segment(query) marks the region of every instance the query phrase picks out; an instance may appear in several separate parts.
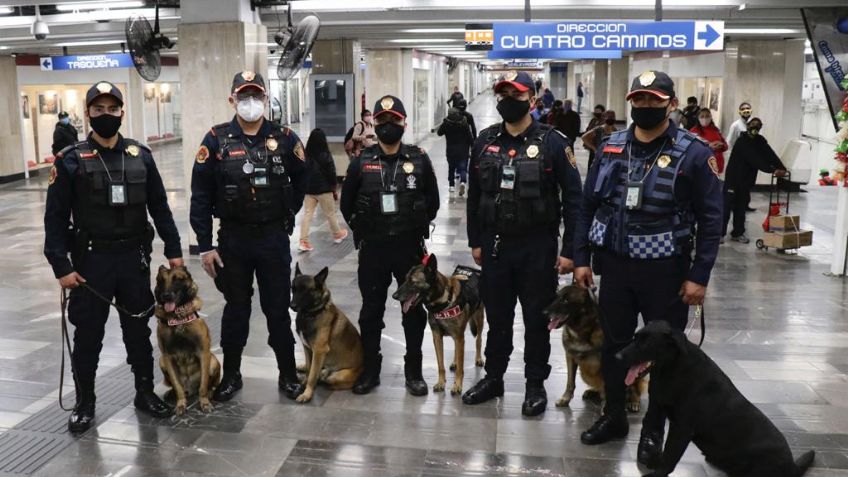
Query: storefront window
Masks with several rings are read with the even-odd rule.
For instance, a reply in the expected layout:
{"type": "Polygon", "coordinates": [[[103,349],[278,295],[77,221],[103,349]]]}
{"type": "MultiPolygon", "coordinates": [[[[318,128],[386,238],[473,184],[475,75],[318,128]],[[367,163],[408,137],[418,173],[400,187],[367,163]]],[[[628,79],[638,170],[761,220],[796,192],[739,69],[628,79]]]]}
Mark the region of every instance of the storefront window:
{"type": "Polygon", "coordinates": [[[163,82],[161,83],[149,83],[144,85],[144,130],[146,141],[150,142],[177,137],[181,130],[180,120],[181,116],[180,111],[180,84],[176,82],[163,82]]]}

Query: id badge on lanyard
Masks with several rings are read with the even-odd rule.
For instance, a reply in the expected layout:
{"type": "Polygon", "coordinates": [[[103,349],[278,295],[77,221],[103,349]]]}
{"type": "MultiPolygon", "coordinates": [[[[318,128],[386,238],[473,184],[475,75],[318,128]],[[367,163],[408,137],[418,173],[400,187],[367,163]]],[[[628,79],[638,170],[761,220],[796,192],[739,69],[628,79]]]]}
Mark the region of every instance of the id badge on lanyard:
{"type": "Polygon", "coordinates": [[[397,194],[392,192],[385,192],[380,194],[381,200],[381,213],[384,215],[393,215],[398,213],[397,194]]]}
{"type": "Polygon", "coordinates": [[[119,207],[126,206],[127,204],[126,186],[122,183],[110,183],[109,192],[109,205],[115,207],[119,207]]]}
{"type": "Polygon", "coordinates": [[[255,167],[253,174],[250,179],[253,187],[259,188],[263,188],[268,186],[268,182],[267,167],[255,167]]]}
{"type": "Polygon", "coordinates": [[[636,210],[640,209],[642,204],[643,188],[644,187],[642,182],[633,182],[631,181],[627,183],[625,205],[628,210],[636,210]]]}
{"type": "Polygon", "coordinates": [[[511,164],[504,165],[502,174],[500,187],[501,189],[510,190],[514,189],[515,179],[515,167],[511,164]]]}

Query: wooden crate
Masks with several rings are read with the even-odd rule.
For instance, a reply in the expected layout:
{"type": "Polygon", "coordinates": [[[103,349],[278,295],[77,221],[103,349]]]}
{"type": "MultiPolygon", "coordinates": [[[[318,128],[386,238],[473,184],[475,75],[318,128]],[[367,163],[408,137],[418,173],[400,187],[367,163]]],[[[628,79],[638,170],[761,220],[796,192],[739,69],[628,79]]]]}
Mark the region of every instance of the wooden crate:
{"type": "Polygon", "coordinates": [[[798,232],[768,232],[764,233],[763,240],[765,246],[770,248],[783,249],[793,249],[811,245],[812,243],[813,231],[802,230],[798,232]]]}
{"type": "Polygon", "coordinates": [[[796,231],[800,229],[800,217],[797,215],[777,215],[769,218],[769,232],[773,232],[796,231]]]}

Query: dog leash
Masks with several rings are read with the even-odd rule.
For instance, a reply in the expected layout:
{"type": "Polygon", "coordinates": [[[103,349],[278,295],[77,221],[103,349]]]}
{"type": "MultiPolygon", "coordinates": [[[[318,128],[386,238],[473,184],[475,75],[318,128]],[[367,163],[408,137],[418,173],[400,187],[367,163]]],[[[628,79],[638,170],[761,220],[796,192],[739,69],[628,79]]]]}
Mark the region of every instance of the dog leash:
{"type": "MultiPolygon", "coordinates": [[[[705,320],[705,313],[703,305],[695,305],[695,321],[700,321],[700,329],[701,335],[697,345],[700,349],[704,343],[706,331],[705,320]]],[[[688,328],[686,334],[688,338],[694,328],[694,324],[691,326],[687,326],[688,328]]]]}
{"type": "Polygon", "coordinates": [[[115,302],[110,300],[85,282],[80,284],[98,298],[113,307],[119,312],[129,316],[131,318],[149,318],[155,307],[155,302],[143,312],[133,314],[126,309],[115,302]]]}
{"type": "Polygon", "coordinates": [[[77,375],[73,357],[73,352],[70,340],[68,329],[66,313],[68,301],[67,290],[63,288],[60,295],[61,320],[62,348],[59,383],[59,406],[64,411],[73,411],[73,408],[65,408],[62,397],[64,385],[65,359],[67,348],[68,358],[72,371],[72,375],[74,382],[75,392],[79,393],[79,386],[77,380],[77,375]]]}

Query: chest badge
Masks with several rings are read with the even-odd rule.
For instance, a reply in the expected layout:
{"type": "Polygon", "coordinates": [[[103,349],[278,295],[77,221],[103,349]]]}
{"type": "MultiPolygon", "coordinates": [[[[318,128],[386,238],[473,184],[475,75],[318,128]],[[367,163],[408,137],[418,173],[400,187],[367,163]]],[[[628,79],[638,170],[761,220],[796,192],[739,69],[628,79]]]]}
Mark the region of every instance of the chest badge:
{"type": "Polygon", "coordinates": [[[670,164],[671,160],[670,156],[666,155],[661,155],[657,160],[657,164],[660,168],[664,168],[668,166],[670,164]]]}
{"type": "Polygon", "coordinates": [[[409,175],[406,179],[406,188],[409,190],[413,190],[417,189],[417,181],[415,176],[413,175],[409,175]]]}
{"type": "Polygon", "coordinates": [[[138,146],[134,145],[129,145],[126,149],[126,151],[129,155],[134,157],[138,156],[140,151],[138,146]]]}
{"type": "Polygon", "coordinates": [[[278,142],[275,138],[271,137],[267,139],[266,140],[265,145],[268,150],[272,151],[276,151],[278,147],[278,142]]]}
{"type": "Polygon", "coordinates": [[[539,148],[535,144],[529,146],[526,151],[527,156],[532,159],[533,158],[537,157],[539,153],[539,148]]]}
{"type": "Polygon", "coordinates": [[[404,173],[409,174],[413,173],[414,169],[414,164],[411,162],[404,162],[402,168],[404,172],[404,173]]]}
{"type": "Polygon", "coordinates": [[[254,165],[250,162],[246,161],[243,165],[242,169],[244,173],[248,175],[253,173],[255,169],[254,165]]]}

